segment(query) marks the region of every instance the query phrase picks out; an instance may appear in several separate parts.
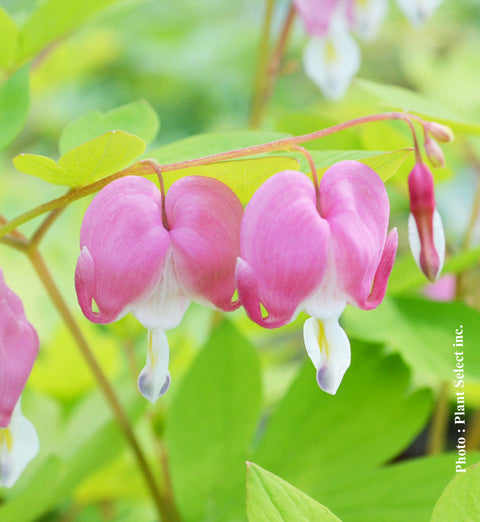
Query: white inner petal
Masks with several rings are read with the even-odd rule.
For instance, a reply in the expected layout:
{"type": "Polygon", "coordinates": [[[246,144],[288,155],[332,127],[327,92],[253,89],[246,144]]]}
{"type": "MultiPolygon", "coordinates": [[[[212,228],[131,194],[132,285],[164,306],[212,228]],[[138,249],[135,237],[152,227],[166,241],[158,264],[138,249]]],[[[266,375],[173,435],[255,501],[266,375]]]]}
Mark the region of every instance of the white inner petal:
{"type": "Polygon", "coordinates": [[[306,47],[303,60],[305,72],[310,78],[321,89],[325,96],[331,99],[340,99],[346,92],[352,79],[359,70],[361,58],[360,48],[357,43],[351,36],[346,29],[339,29],[333,28],[331,33],[326,38],[312,37],[306,47]]]}
{"type": "Polygon", "coordinates": [[[174,328],[179,325],[191,301],[185,294],[179,285],[174,266],[173,257],[169,255],[159,281],[153,293],[146,299],[142,299],[132,305],[132,312],[145,328],[152,330],[158,329],[167,330],[174,328]]]}
{"type": "Polygon", "coordinates": [[[317,381],[320,387],[326,392],[332,395],[336,393],[346,371],[350,365],[351,357],[349,340],[344,331],[338,323],[338,318],[321,321],[314,318],[308,318],[304,325],[304,339],[307,352],[311,359],[317,370],[317,381]]]}
{"type": "Polygon", "coordinates": [[[12,487],[30,461],[37,455],[39,448],[39,441],[33,424],[22,415],[20,405],[20,401],[18,401],[13,412],[9,426],[6,428],[0,428],[0,486],[7,487],[12,487]]]}
{"type": "Polygon", "coordinates": [[[438,271],[436,275],[438,277],[441,272],[443,268],[445,257],[446,242],[445,237],[444,229],[441,217],[437,210],[435,208],[433,216],[433,235],[434,245],[440,262],[438,271]]]}
{"type": "Polygon", "coordinates": [[[443,0],[396,0],[398,5],[410,22],[413,25],[418,27],[424,24],[432,14],[441,2],[443,0]]]}
{"type": "Polygon", "coordinates": [[[170,377],[168,369],[169,361],[169,348],[167,336],[163,330],[148,331],[148,343],[146,364],[139,375],[138,382],[138,387],[141,394],[152,403],[155,403],[161,395],[167,391],[170,384],[170,377]]]}
{"type": "Polygon", "coordinates": [[[410,214],[408,220],[408,236],[410,248],[413,256],[418,267],[422,270],[420,262],[421,245],[420,238],[416,222],[413,214],[410,214]]]}

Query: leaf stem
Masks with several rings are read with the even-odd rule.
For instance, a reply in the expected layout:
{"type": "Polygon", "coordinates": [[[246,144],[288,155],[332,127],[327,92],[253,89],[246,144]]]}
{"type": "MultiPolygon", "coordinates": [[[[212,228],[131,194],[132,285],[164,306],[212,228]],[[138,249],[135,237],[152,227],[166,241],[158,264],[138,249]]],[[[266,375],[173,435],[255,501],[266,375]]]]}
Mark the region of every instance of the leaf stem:
{"type": "MultiPolygon", "coordinates": [[[[282,151],[288,151],[293,146],[339,132],[346,129],[367,123],[390,120],[404,120],[410,125],[412,121],[416,121],[423,125],[425,121],[416,115],[400,112],[385,112],[356,118],[324,129],[303,135],[289,137],[259,145],[247,147],[194,159],[177,162],[160,166],[162,173],[215,163],[263,153],[282,151]]],[[[117,179],[130,175],[155,175],[156,171],[151,161],[141,160],[129,167],[88,185],[74,189],[65,195],[50,201],[32,209],[0,226],[0,239],[21,225],[45,213],[67,205],[72,202],[98,191],[108,184],[117,179]]]]}
{"type": "Polygon", "coordinates": [[[250,127],[254,128],[258,127],[260,107],[262,103],[262,97],[265,87],[268,64],[269,47],[270,39],[271,24],[275,0],[265,0],[265,12],[262,33],[259,44],[257,70],[255,75],[253,92],[250,113],[250,127]]]}
{"type": "Polygon", "coordinates": [[[440,388],[430,428],[428,433],[427,448],[427,453],[430,455],[436,455],[442,453],[445,449],[448,431],[449,401],[449,383],[443,382],[440,388]]]}

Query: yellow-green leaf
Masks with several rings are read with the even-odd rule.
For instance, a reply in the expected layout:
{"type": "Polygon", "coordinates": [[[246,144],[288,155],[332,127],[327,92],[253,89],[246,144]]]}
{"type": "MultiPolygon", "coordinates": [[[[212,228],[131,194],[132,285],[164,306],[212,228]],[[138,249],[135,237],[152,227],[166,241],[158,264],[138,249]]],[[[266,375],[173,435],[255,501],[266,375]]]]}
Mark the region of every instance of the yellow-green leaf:
{"type": "Polygon", "coordinates": [[[158,117],[154,110],[148,102],[144,100],[139,100],[118,107],[108,112],[104,113],[97,110],[89,112],[66,126],[61,135],[59,142],[59,148],[62,155],[78,146],[107,132],[115,130],[120,130],[132,134],[141,138],[147,143],[153,140],[159,128],[159,122],[158,117]]]}
{"type": "Polygon", "coordinates": [[[94,1],[78,0],[46,0],[33,10],[21,28],[19,34],[19,42],[18,59],[20,63],[26,61],[42,50],[46,46],[63,35],[79,26],[96,12],[117,0],[98,0],[94,1]]]}
{"type": "Polygon", "coordinates": [[[14,21],[10,17],[4,9],[0,5],[0,33],[1,37],[0,52],[0,69],[8,69],[14,60],[17,48],[18,38],[18,29],[14,21]]]}
{"type": "Polygon", "coordinates": [[[218,179],[229,186],[237,195],[243,203],[247,203],[259,186],[267,179],[276,173],[285,170],[298,170],[299,166],[297,161],[293,158],[280,156],[271,156],[254,159],[236,160],[195,167],[193,167],[165,173],[164,178],[166,189],[170,186],[177,180],[183,177],[193,175],[201,175],[211,177],[218,179]]]}
{"type": "Polygon", "coordinates": [[[360,79],[356,79],[355,84],[376,98],[380,99],[388,107],[404,111],[406,110],[447,125],[460,132],[480,135],[480,125],[457,116],[454,112],[433,100],[419,93],[401,87],[382,84],[360,79]]]}
{"type": "Polygon", "coordinates": [[[15,157],[13,161],[16,168],[24,173],[38,177],[53,184],[67,185],[71,187],[81,186],[110,175],[124,168],[143,153],[145,149],[145,142],[136,136],[120,131],[111,131],[77,147],[65,154],[56,162],[50,158],[43,156],[31,154],[21,154],[15,157]]]}

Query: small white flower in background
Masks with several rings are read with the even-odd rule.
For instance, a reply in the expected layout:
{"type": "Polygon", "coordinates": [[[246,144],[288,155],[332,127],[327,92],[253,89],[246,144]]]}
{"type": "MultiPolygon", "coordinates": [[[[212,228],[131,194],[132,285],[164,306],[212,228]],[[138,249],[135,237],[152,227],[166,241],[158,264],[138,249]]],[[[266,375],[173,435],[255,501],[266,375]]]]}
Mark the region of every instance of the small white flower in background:
{"type": "Polygon", "coordinates": [[[419,27],[427,21],[440,4],[442,0],[395,0],[398,6],[408,19],[412,25],[419,27]]]}

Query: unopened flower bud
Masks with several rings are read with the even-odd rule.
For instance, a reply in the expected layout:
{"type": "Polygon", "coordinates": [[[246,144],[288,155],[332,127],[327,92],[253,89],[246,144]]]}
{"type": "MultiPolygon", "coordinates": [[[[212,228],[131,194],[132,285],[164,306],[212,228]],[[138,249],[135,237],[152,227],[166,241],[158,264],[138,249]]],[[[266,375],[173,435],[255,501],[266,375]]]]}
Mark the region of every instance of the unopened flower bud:
{"type": "Polygon", "coordinates": [[[437,141],[444,143],[453,141],[455,137],[453,132],[450,127],[436,122],[427,122],[425,125],[425,130],[434,137],[437,141]]]}
{"type": "Polygon", "coordinates": [[[438,168],[443,168],[445,165],[445,158],[442,150],[438,144],[434,139],[427,138],[424,145],[425,151],[433,167],[438,168]]]}
{"type": "Polygon", "coordinates": [[[434,281],[438,278],[443,266],[445,254],[445,237],[442,222],[436,207],[434,193],[434,183],[433,176],[427,166],[423,163],[417,163],[409,175],[408,180],[410,198],[409,239],[411,250],[417,264],[430,281],[434,281]]]}

